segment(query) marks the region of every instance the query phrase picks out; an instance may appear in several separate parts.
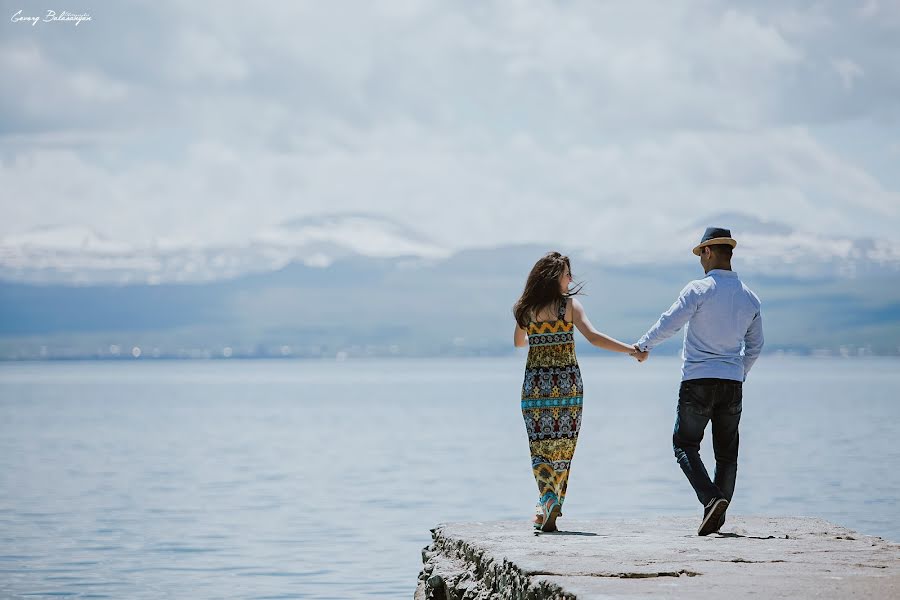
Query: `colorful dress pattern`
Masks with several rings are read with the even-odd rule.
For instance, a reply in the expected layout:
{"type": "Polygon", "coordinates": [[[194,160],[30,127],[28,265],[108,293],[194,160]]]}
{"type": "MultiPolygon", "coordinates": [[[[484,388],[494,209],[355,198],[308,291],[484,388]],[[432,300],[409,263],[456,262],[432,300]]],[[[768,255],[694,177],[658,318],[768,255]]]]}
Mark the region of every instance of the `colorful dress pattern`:
{"type": "Polygon", "coordinates": [[[559,308],[557,321],[530,322],[528,328],[529,349],[521,398],[521,406],[528,436],[533,472],[539,491],[538,507],[552,497],[562,506],[566,493],[570,464],[576,445],[582,417],[583,384],[575,353],[573,322],[565,322],[566,301],[559,308]]]}

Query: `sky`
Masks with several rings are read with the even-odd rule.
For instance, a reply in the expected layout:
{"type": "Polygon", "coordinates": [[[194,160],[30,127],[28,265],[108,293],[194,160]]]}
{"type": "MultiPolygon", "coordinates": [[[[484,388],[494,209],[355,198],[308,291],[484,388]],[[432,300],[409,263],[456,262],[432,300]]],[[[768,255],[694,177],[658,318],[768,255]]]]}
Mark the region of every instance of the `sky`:
{"type": "Polygon", "coordinates": [[[53,9],[92,17],[82,23],[12,21],[17,16],[45,16],[46,6],[35,1],[0,2],[0,238],[47,226],[85,225],[110,238],[140,245],[159,240],[207,244],[240,243],[267,227],[297,217],[360,211],[385,216],[453,249],[520,243],[573,243],[606,250],[664,253],[670,241],[714,214],[738,212],[820,234],[900,241],[900,33],[900,0],[855,2],[577,1],[311,1],[258,3],[197,1],[63,2],[53,9]]]}

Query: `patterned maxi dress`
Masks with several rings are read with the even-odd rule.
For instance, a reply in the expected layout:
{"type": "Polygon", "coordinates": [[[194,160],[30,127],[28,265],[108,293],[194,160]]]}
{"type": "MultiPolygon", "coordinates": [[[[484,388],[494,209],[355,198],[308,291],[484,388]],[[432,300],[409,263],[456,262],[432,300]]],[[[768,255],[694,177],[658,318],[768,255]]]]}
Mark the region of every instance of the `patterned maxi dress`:
{"type": "Polygon", "coordinates": [[[565,321],[566,301],[559,308],[556,321],[530,322],[528,328],[529,349],[521,398],[521,406],[528,435],[533,473],[539,489],[539,506],[555,497],[561,508],[565,497],[571,460],[573,456],[581,423],[583,392],[583,384],[575,353],[573,322],[565,321]]]}

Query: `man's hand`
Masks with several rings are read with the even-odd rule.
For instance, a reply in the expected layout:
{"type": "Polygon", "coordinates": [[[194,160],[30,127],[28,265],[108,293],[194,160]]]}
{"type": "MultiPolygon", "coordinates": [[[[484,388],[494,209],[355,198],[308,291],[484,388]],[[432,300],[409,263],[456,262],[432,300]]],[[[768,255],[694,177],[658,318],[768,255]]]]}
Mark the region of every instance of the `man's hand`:
{"type": "Polygon", "coordinates": [[[634,350],[629,355],[633,357],[640,363],[645,361],[649,356],[649,350],[644,351],[640,350],[639,346],[636,344],[634,344],[634,350]]]}

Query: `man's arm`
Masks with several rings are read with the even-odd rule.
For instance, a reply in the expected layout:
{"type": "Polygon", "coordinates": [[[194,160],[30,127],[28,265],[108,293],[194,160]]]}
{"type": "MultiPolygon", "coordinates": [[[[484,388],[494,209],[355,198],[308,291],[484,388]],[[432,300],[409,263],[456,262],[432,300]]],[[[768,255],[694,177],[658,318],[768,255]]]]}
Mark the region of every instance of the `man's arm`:
{"type": "Polygon", "coordinates": [[[744,380],[746,380],[747,375],[758,357],[764,344],[764,338],[763,334],[761,312],[758,312],[755,316],[750,325],[744,338],[744,380]]]}
{"type": "Polygon", "coordinates": [[[638,340],[637,345],[642,351],[650,350],[676,333],[689,321],[699,307],[699,293],[693,284],[688,284],[682,291],[678,298],[667,311],[663,313],[655,325],[638,340]]]}

